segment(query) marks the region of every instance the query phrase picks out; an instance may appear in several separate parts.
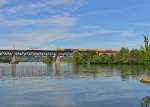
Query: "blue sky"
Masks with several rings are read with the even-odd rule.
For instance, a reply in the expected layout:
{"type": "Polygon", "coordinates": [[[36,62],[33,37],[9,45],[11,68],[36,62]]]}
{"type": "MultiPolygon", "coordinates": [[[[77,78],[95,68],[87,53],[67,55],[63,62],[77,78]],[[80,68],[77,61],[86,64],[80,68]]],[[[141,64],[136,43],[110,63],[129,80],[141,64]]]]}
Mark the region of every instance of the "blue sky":
{"type": "Polygon", "coordinates": [[[111,49],[119,49],[120,47],[139,48],[143,43],[143,34],[150,34],[150,12],[149,14],[150,6],[150,0],[0,0],[0,48],[12,48],[13,44],[17,48],[21,49],[26,48],[41,48],[45,49],[66,48],[88,48],[111,49]]]}

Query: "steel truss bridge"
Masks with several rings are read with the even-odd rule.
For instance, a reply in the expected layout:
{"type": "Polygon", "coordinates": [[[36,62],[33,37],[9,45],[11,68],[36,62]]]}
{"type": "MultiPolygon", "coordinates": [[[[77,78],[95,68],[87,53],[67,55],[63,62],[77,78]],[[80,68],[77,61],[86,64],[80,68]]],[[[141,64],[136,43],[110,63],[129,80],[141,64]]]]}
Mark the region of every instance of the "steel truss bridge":
{"type": "Polygon", "coordinates": [[[49,50],[36,50],[32,49],[31,51],[31,49],[27,50],[19,50],[16,49],[12,50],[0,50],[0,56],[12,56],[11,63],[16,63],[16,56],[46,56],[50,55],[51,56],[55,56],[55,61],[56,63],[60,63],[60,56],[73,56],[74,51],[75,52],[78,52],[79,54],[81,53],[85,53],[96,52],[98,54],[113,54],[117,53],[117,51],[109,50],[96,50],[92,49],[94,50],[86,49],[65,49],[49,50]]]}

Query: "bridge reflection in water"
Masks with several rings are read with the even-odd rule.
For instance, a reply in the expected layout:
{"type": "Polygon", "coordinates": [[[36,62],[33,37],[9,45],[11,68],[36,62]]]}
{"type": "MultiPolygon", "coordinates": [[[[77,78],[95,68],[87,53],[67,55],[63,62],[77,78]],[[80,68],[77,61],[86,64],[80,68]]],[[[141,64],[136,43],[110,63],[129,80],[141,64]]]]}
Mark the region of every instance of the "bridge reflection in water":
{"type": "MultiPolygon", "coordinates": [[[[53,106],[52,102],[57,105],[63,99],[69,96],[72,96],[68,99],[73,98],[74,103],[80,104],[80,101],[85,101],[84,107],[90,107],[93,105],[89,105],[89,101],[95,101],[96,105],[93,106],[99,107],[100,104],[104,107],[116,106],[121,107],[149,107],[150,101],[150,97],[143,97],[150,94],[147,90],[146,94],[144,91],[149,89],[149,87],[144,87],[135,81],[138,77],[142,75],[149,69],[142,65],[134,65],[130,66],[124,65],[84,65],[62,64],[58,65],[54,64],[48,65],[41,63],[20,63],[16,65],[15,64],[9,65],[11,64],[0,64],[0,94],[2,98],[1,100],[1,106],[6,105],[10,106],[14,100],[17,105],[20,99],[30,104],[30,101],[32,101],[32,107],[37,107],[36,103],[40,103],[38,105],[49,107],[49,106],[53,106]],[[15,81],[9,81],[14,77],[15,81]],[[65,80],[56,80],[61,78],[65,80]],[[9,77],[13,77],[10,80],[9,77]],[[17,98],[16,95],[20,95],[17,98]],[[61,97],[62,94],[65,97],[61,97]],[[42,105],[46,103],[48,105],[42,105]],[[26,79],[27,76],[27,81],[26,79]],[[78,96],[80,97],[75,97],[78,96]]],[[[66,101],[71,102],[67,99],[66,101]]]]}
{"type": "Polygon", "coordinates": [[[11,76],[14,77],[20,77],[18,78],[23,77],[35,77],[50,76],[55,75],[57,79],[61,78],[62,75],[61,70],[61,65],[59,64],[48,64],[50,65],[42,64],[41,66],[40,62],[38,68],[37,65],[35,67],[34,65],[20,66],[20,63],[19,65],[17,64],[11,64],[11,69],[10,67],[11,71],[11,76]]]}
{"type": "Polygon", "coordinates": [[[49,65],[37,62],[33,63],[20,63],[16,65],[17,64],[0,64],[0,77],[21,77],[41,77],[60,78],[85,77],[96,78],[103,77],[107,77],[118,76],[122,78],[120,79],[127,80],[132,78],[135,79],[141,75],[145,74],[148,69],[141,65],[142,66],[136,65],[129,66],[125,65],[120,66],[112,65],[83,65],[65,64],[58,64],[58,65],[54,63],[49,65]]]}
{"type": "Polygon", "coordinates": [[[55,64],[55,69],[56,77],[57,79],[61,78],[61,69],[60,64],[55,64]]]}
{"type": "Polygon", "coordinates": [[[12,72],[11,70],[12,77],[15,77],[16,75],[16,64],[11,64],[11,68],[12,72]]]}

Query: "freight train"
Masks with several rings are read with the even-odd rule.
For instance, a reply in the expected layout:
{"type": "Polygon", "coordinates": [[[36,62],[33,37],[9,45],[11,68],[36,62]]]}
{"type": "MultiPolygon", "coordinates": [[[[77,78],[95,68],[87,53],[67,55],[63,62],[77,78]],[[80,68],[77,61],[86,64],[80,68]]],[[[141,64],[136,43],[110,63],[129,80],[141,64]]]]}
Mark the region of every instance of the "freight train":
{"type": "Polygon", "coordinates": [[[57,51],[64,52],[72,52],[76,51],[81,52],[92,52],[105,53],[117,53],[118,51],[111,50],[107,50],[93,49],[68,49],[58,48],[57,51]]]}

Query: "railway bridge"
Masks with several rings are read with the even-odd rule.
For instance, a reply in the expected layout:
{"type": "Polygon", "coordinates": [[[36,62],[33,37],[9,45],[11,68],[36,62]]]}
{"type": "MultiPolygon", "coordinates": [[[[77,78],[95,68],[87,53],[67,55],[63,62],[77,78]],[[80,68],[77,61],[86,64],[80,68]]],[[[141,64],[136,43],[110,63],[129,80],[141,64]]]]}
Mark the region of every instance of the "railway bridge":
{"type": "Polygon", "coordinates": [[[3,49],[1,50],[0,51],[0,56],[11,56],[11,62],[12,64],[16,64],[16,56],[49,56],[47,55],[54,56],[55,58],[55,63],[58,64],[60,63],[60,56],[73,56],[74,52],[78,52],[79,54],[81,53],[85,53],[96,52],[98,54],[113,54],[117,53],[117,51],[109,50],[104,50],[88,49],[62,49],[50,50],[34,49],[20,50],[16,49],[12,50],[7,50],[3,49]]]}

